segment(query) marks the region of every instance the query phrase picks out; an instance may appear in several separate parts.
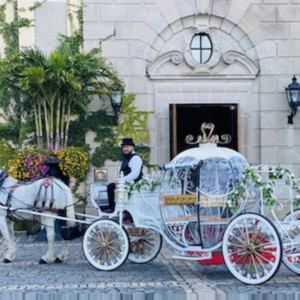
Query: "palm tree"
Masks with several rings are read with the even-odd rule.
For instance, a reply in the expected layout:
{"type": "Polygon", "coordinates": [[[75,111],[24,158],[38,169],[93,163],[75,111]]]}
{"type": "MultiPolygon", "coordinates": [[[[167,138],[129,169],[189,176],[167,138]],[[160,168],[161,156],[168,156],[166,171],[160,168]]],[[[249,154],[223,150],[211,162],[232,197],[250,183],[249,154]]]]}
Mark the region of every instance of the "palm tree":
{"type": "MultiPolygon", "coordinates": [[[[45,142],[47,147],[56,149],[66,147],[68,140],[68,134],[71,116],[76,111],[80,111],[85,114],[87,113],[87,106],[93,94],[102,97],[111,93],[114,84],[123,85],[115,72],[111,68],[100,54],[99,50],[93,50],[88,53],[75,52],[65,44],[52,51],[47,58],[40,49],[26,49],[21,51],[16,62],[17,67],[13,74],[9,74],[9,68],[6,73],[12,77],[10,85],[21,93],[24,106],[25,104],[29,113],[30,108],[34,111],[35,129],[38,147],[43,147],[45,142]]],[[[0,100],[3,90],[0,86],[0,100]]]]}
{"type": "Polygon", "coordinates": [[[37,135],[38,147],[42,147],[43,143],[43,132],[45,132],[47,146],[51,146],[52,133],[51,120],[53,114],[51,106],[55,98],[56,88],[57,84],[53,76],[49,76],[49,72],[47,64],[47,59],[40,49],[25,49],[20,54],[21,61],[23,61],[23,69],[19,77],[19,86],[24,97],[31,100],[35,115],[36,131],[37,135]]]}
{"type": "Polygon", "coordinates": [[[38,147],[42,147],[43,141],[43,132],[42,127],[43,129],[42,118],[42,106],[44,109],[45,121],[47,125],[47,113],[45,112],[46,108],[46,102],[44,97],[43,88],[45,80],[45,70],[41,67],[37,67],[31,66],[23,71],[21,74],[20,85],[21,89],[27,92],[31,99],[33,99],[32,103],[35,117],[35,123],[38,147]]]}

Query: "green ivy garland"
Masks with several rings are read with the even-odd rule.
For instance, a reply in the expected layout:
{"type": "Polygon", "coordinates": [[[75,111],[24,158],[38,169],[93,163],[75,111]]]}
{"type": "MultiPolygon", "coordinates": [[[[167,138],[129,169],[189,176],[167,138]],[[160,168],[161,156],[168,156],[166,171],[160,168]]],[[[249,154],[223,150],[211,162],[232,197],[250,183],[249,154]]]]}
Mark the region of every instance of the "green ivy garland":
{"type": "Polygon", "coordinates": [[[276,200],[274,188],[277,180],[281,178],[286,174],[288,175],[285,182],[286,185],[291,185],[292,189],[297,193],[293,201],[293,205],[298,206],[300,203],[300,188],[297,181],[292,173],[286,168],[282,166],[278,165],[270,172],[269,177],[269,181],[263,181],[256,168],[252,167],[245,169],[243,173],[242,179],[234,193],[227,199],[227,206],[233,210],[237,210],[237,200],[239,199],[246,200],[246,187],[248,182],[252,182],[254,187],[260,190],[262,193],[263,200],[265,205],[270,208],[274,206],[276,202],[276,200]]]}
{"type": "Polygon", "coordinates": [[[136,191],[139,193],[144,189],[152,193],[161,185],[161,182],[159,180],[155,180],[147,178],[143,179],[141,179],[141,180],[135,183],[136,182],[132,182],[128,184],[126,184],[126,190],[127,190],[129,194],[135,191],[136,191]]]}

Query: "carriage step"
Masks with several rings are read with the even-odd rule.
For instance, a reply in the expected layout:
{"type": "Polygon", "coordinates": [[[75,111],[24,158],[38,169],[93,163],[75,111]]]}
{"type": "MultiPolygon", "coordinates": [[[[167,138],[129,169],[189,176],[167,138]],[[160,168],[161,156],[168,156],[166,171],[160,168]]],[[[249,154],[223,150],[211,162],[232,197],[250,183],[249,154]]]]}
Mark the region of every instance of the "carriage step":
{"type": "MultiPolygon", "coordinates": [[[[215,216],[200,216],[200,223],[218,223],[218,224],[222,223],[226,224],[232,219],[228,218],[222,218],[215,216]]],[[[195,216],[185,216],[169,218],[165,218],[165,223],[178,223],[185,222],[196,221],[198,220],[197,216],[193,215],[195,216]]]]}
{"type": "Polygon", "coordinates": [[[127,233],[131,236],[142,236],[143,234],[143,229],[141,228],[126,228],[127,233]]]}
{"type": "Polygon", "coordinates": [[[188,251],[188,253],[184,255],[174,255],[173,258],[176,259],[193,260],[208,260],[212,258],[212,252],[193,251],[192,251],[188,251]]]}

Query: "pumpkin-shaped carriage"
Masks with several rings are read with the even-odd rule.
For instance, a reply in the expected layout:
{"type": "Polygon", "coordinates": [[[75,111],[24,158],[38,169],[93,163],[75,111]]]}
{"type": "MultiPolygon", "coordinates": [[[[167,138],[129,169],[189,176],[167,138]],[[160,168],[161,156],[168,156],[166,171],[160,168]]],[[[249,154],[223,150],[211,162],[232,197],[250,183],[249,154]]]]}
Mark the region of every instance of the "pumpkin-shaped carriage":
{"type": "Polygon", "coordinates": [[[112,270],[118,268],[128,259],[135,263],[147,263],[157,256],[161,248],[163,238],[176,252],[174,258],[196,260],[201,264],[225,263],[231,273],[239,280],[247,284],[260,284],[270,279],[278,270],[281,260],[295,273],[300,274],[300,229],[299,224],[300,212],[294,209],[295,180],[291,173],[274,166],[261,166],[249,168],[247,160],[239,153],[231,149],[217,146],[211,135],[203,142],[209,142],[182,152],[170,162],[163,165],[160,173],[154,172],[151,178],[145,179],[128,189],[121,182],[116,191],[116,208],[114,213],[103,213],[99,204],[101,194],[105,196],[105,186],[91,185],[91,200],[99,210],[99,217],[89,225],[84,235],[83,242],[84,254],[91,265],[101,270],[112,270]]]}

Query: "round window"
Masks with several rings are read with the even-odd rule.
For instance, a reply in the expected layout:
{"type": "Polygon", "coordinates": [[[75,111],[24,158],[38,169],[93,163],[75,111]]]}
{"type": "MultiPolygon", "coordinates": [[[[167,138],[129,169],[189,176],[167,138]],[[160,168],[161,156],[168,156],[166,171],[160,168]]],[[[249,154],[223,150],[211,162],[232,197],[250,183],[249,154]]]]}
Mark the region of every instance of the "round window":
{"type": "Polygon", "coordinates": [[[211,40],[209,36],[207,34],[203,33],[199,33],[195,35],[194,35],[192,39],[190,48],[193,59],[198,63],[203,64],[207,63],[211,57],[213,49],[211,40]]]}

